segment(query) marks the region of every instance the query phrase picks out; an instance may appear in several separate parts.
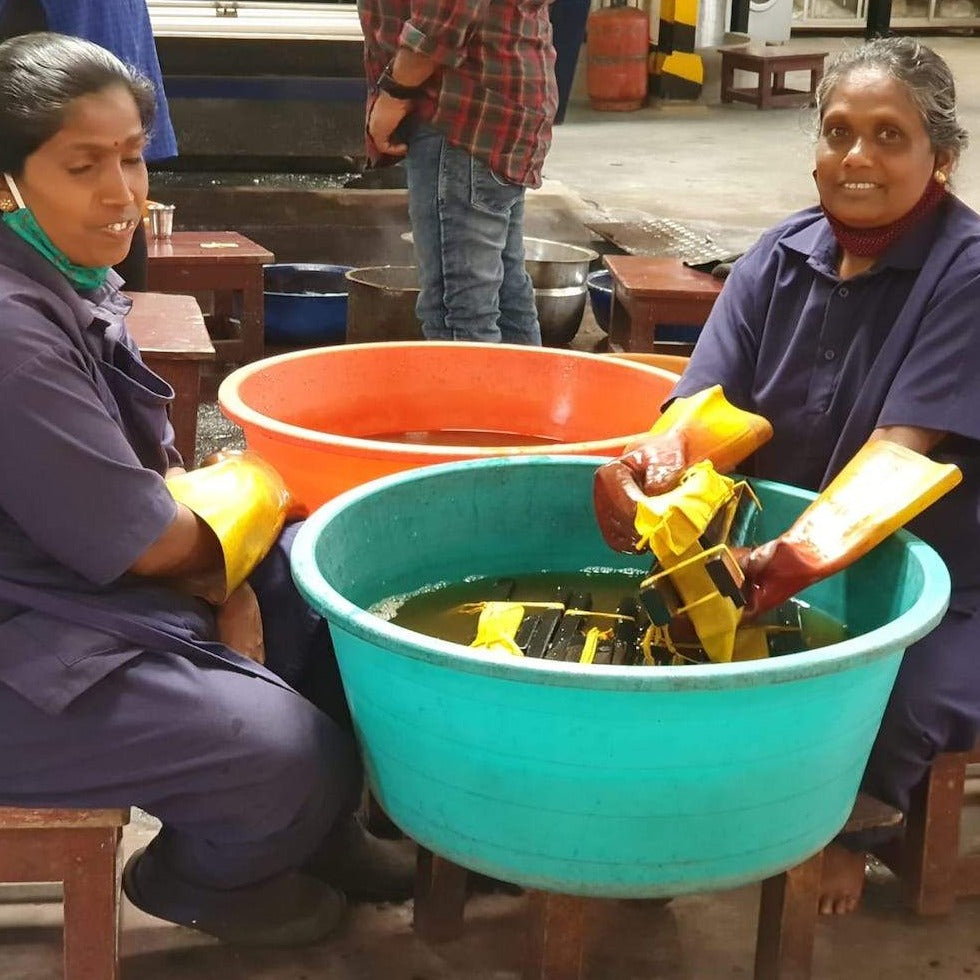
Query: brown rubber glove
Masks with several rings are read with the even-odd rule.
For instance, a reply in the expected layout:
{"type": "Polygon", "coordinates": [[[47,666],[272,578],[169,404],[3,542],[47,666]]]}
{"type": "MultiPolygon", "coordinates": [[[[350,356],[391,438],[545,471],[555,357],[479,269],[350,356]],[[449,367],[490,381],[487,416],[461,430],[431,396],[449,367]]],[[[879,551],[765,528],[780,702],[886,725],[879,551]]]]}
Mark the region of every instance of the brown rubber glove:
{"type": "Polygon", "coordinates": [[[954,465],[938,463],[904,446],[881,439],[867,442],[782,536],[753,549],[739,559],[746,577],[743,589],[746,600],[745,617],[750,618],[774,608],[808,586],[846,568],[957,485],[962,473],[954,465]]]}
{"type": "Polygon", "coordinates": [[[634,551],[638,536],[634,525],[638,502],[641,497],[664,493],[674,488],[687,467],[685,435],[682,431],[649,436],[631,445],[622,456],[601,466],[596,472],[593,489],[594,509],[601,533],[607,544],[615,550],[630,553],[634,551]]]}

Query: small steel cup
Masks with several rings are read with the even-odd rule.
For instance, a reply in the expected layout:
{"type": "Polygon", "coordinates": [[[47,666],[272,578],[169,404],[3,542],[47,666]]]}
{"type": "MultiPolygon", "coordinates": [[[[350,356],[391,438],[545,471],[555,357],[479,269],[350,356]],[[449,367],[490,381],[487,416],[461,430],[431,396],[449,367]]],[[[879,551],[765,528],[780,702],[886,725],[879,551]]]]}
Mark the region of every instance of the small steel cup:
{"type": "Polygon", "coordinates": [[[150,237],[166,239],[172,236],[175,205],[153,203],[148,208],[150,237]]]}

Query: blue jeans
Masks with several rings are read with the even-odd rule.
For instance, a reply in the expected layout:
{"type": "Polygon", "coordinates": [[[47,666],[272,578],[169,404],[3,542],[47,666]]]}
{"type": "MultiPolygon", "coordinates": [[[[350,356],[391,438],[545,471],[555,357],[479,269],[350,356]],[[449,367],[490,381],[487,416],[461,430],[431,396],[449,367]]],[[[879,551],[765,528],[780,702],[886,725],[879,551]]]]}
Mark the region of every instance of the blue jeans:
{"type": "Polygon", "coordinates": [[[484,163],[448,143],[436,128],[420,123],[408,136],[407,168],[409,208],[420,281],[420,293],[416,309],[426,339],[510,343],[540,346],[541,338],[532,284],[524,265],[523,225],[525,188],[499,179],[484,163]]]}

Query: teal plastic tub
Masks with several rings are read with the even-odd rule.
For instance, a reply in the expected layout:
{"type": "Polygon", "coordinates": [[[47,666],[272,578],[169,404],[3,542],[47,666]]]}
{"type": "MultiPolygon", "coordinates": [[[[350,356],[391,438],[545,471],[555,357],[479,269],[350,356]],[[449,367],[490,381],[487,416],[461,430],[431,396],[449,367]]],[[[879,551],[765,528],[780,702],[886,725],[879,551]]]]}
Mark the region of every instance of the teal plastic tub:
{"type": "MultiPolygon", "coordinates": [[[[595,459],[540,457],[490,459],[414,470],[365,484],[324,505],[308,521],[294,545],[293,574],[307,599],[328,618],[372,790],[391,817],[416,841],[465,867],[529,887],[573,894],[618,897],[662,896],[727,887],[773,875],[814,853],[834,836],[848,815],[904,649],[937,625],[947,606],[950,582],[943,562],[928,546],[906,533],[895,534],[862,561],[804,593],[805,598],[848,624],[851,639],[819,650],[741,664],[654,668],[569,665],[480,653],[391,625],[365,611],[383,598],[470,576],[650,564],[611,552],[599,536],[591,508],[595,459]]],[[[761,536],[774,537],[791,523],[812,495],[786,486],[757,481],[754,485],[764,505],[761,536]]]]}

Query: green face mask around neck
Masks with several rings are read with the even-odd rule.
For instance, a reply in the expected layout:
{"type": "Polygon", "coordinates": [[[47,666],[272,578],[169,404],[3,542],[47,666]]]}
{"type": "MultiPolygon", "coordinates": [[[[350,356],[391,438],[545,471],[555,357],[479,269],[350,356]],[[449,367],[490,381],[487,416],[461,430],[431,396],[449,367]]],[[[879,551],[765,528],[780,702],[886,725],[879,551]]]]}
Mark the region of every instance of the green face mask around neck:
{"type": "Polygon", "coordinates": [[[101,287],[106,281],[109,267],[86,267],[75,264],[53,242],[37,221],[32,211],[26,207],[10,175],[4,175],[11,193],[20,208],[2,216],[3,223],[49,261],[80,291],[89,291],[101,287]]]}

